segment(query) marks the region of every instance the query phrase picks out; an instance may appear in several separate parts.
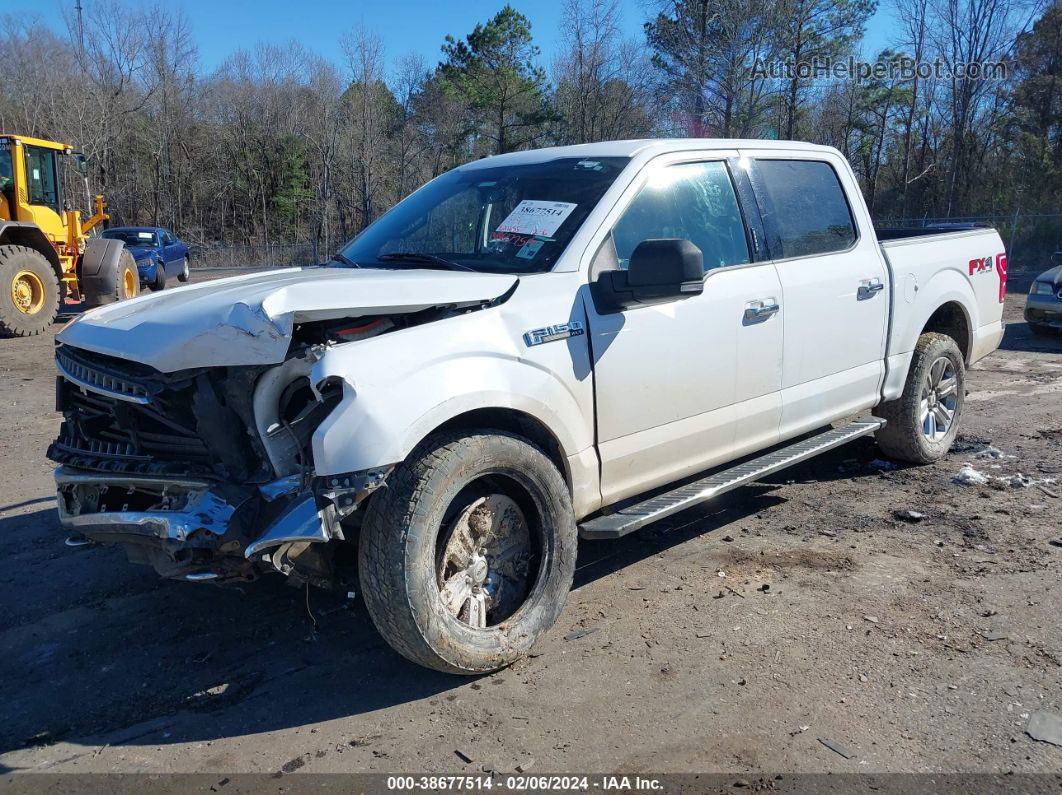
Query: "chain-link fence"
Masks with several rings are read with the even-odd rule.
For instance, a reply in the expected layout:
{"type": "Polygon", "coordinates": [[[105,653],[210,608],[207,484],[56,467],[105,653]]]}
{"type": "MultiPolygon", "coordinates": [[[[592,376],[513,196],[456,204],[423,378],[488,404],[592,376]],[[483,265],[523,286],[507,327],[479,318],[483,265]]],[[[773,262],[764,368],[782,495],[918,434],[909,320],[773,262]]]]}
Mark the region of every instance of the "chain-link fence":
{"type": "Polygon", "coordinates": [[[262,243],[258,244],[224,246],[190,245],[190,264],[194,268],[281,267],[316,264],[321,261],[311,243],[262,243]]]}
{"type": "Polygon", "coordinates": [[[1013,289],[1027,289],[1032,279],[1041,272],[1053,266],[1052,253],[1062,250],[1062,213],[1050,214],[1033,214],[1012,213],[1006,214],[953,217],[935,217],[888,219],[875,219],[875,225],[881,228],[916,228],[935,227],[943,229],[957,225],[977,225],[994,227],[999,233],[1008,253],[1008,277],[1013,289]]]}
{"type": "MultiPolygon", "coordinates": [[[[880,228],[914,228],[935,227],[944,229],[958,225],[980,225],[994,227],[1000,234],[1007,250],[1012,277],[1020,279],[1026,274],[1031,278],[1041,271],[1051,266],[1051,254],[1062,249],[1062,214],[1032,214],[1012,213],[1003,214],[954,217],[878,218],[875,223],[880,228]]],[[[197,268],[283,267],[315,264],[329,258],[324,251],[316,251],[312,243],[281,243],[271,242],[242,245],[192,245],[190,253],[191,266],[197,268]]]]}

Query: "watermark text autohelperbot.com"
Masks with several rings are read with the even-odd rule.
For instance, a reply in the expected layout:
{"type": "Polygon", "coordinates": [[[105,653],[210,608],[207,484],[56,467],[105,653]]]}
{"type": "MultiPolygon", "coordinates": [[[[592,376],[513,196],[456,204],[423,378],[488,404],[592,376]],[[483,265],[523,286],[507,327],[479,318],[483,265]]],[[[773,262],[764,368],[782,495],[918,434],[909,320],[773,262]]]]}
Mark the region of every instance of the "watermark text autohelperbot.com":
{"type": "Polygon", "coordinates": [[[926,80],[1005,80],[1008,75],[1008,63],[1001,61],[969,62],[950,62],[944,59],[920,60],[904,56],[891,59],[870,62],[860,60],[852,56],[837,58],[825,56],[804,60],[784,60],[770,61],[758,57],[749,70],[749,77],[756,79],[801,79],[850,80],[885,79],[902,81],[915,79],[926,80]]]}

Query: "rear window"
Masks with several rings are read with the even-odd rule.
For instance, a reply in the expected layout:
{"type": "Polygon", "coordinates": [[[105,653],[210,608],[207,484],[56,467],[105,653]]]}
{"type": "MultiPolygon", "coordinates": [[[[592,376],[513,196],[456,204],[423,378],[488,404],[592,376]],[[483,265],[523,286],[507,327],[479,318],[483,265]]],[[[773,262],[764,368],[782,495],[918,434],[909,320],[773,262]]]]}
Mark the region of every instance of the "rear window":
{"type": "Polygon", "coordinates": [[[766,221],[777,233],[776,246],[780,245],[781,253],[774,252],[777,259],[830,253],[850,248],[857,239],[852,215],[841,185],[832,166],[823,161],[762,159],[754,162],[753,181],[766,221]]]}

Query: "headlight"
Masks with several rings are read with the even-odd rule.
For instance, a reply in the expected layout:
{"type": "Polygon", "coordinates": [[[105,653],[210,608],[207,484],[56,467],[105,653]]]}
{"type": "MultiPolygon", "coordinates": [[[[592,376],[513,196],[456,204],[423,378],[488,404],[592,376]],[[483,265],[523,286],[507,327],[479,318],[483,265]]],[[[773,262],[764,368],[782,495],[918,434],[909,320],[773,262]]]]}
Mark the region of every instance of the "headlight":
{"type": "Polygon", "coordinates": [[[1052,284],[1047,282],[1037,281],[1033,283],[1030,294],[1035,295],[1054,295],[1054,288],[1052,284]]]}

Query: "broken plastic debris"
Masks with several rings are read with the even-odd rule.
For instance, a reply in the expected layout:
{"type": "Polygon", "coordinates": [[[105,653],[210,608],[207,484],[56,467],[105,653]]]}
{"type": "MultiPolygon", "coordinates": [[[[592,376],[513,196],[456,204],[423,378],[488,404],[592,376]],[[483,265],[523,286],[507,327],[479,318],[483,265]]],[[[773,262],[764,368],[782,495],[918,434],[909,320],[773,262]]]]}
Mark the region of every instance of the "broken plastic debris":
{"type": "Polygon", "coordinates": [[[856,752],[837,742],[829,739],[818,738],[818,741],[826,747],[847,759],[852,759],[857,755],[856,752]]]}
{"type": "Polygon", "coordinates": [[[1054,713],[1043,711],[1039,711],[1031,714],[1026,725],[1025,732],[1035,740],[1048,743],[1062,747],[1062,716],[1054,713]]]}

